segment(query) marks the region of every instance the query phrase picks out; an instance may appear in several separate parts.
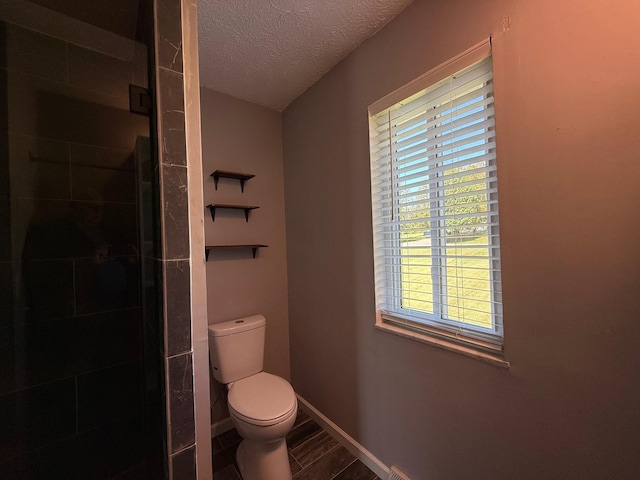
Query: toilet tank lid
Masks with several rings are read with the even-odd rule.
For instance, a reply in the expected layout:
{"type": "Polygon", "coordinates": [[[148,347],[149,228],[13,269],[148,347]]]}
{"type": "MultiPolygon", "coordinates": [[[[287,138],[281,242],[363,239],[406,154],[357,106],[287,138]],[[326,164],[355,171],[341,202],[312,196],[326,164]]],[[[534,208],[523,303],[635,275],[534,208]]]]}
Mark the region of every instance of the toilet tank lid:
{"type": "Polygon", "coordinates": [[[266,318],[262,315],[254,315],[242,318],[209,325],[208,327],[209,335],[214,337],[231,335],[250,330],[266,326],[266,318]]]}

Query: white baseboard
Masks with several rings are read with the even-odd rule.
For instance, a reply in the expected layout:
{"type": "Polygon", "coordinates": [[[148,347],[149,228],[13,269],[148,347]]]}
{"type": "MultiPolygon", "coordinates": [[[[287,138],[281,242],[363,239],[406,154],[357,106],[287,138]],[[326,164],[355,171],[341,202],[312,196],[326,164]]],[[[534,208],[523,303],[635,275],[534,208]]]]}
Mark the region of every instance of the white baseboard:
{"type": "Polygon", "coordinates": [[[211,439],[234,428],[230,416],[216,422],[211,425],[211,439]]]}
{"type": "Polygon", "coordinates": [[[300,405],[304,411],[337,440],[381,479],[385,479],[389,476],[390,469],[382,462],[354,439],[299,395],[297,395],[300,405]]]}

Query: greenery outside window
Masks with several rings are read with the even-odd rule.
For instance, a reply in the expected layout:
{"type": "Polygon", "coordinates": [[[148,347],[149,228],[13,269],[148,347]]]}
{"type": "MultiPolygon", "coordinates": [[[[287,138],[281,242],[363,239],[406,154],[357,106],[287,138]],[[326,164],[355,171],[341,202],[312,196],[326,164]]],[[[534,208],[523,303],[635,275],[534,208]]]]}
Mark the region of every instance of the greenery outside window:
{"type": "Polygon", "coordinates": [[[503,331],[496,154],[492,62],[488,41],[370,106],[371,173],[377,309],[378,321],[493,353],[502,351],[503,331]]]}

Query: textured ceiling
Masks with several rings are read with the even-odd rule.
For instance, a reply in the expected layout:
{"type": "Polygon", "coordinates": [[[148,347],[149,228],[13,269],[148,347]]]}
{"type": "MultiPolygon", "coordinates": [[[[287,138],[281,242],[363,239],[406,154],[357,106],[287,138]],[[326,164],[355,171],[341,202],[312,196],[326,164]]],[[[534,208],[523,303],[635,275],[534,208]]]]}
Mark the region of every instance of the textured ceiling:
{"type": "Polygon", "coordinates": [[[281,111],[356,47],[379,30],[414,0],[198,0],[200,82],[202,86],[281,111]]]}

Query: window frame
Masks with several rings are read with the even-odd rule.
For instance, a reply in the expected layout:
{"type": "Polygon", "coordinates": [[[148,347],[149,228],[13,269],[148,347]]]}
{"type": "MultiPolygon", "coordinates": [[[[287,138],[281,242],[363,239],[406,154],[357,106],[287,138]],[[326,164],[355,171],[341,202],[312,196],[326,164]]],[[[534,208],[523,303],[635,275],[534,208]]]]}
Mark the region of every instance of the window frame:
{"type": "MultiPolygon", "coordinates": [[[[502,360],[504,343],[504,323],[496,321],[492,310],[491,316],[492,328],[488,328],[461,322],[446,316],[447,304],[441,297],[446,296],[447,256],[446,248],[437,232],[446,230],[444,215],[437,215],[439,227],[434,227],[434,221],[430,220],[430,239],[438,242],[436,248],[441,254],[430,253],[431,265],[433,313],[421,312],[401,306],[403,295],[391,294],[386,290],[402,288],[402,259],[401,230],[399,226],[392,231],[392,258],[400,260],[392,265],[392,286],[382,286],[384,293],[380,293],[379,274],[376,267],[376,327],[400,335],[455,350],[459,350],[468,355],[491,359],[501,365],[508,364],[502,360]],[[378,295],[387,296],[394,307],[392,312],[382,311],[378,306],[378,295]],[[489,329],[491,334],[485,335],[489,329]]],[[[389,109],[405,102],[423,90],[433,88],[444,80],[492,56],[491,40],[487,39],[447,62],[431,70],[415,80],[377,101],[368,108],[370,120],[389,109]]],[[[499,249],[499,229],[496,218],[496,224],[489,220],[487,231],[487,247],[489,252],[494,248],[498,249],[497,267],[493,255],[489,253],[486,257],[489,263],[490,302],[499,309],[498,316],[502,318],[502,293],[493,287],[496,283],[501,285],[499,249]],[[494,274],[499,277],[494,283],[494,274]]],[[[435,176],[433,184],[441,184],[433,191],[437,195],[431,200],[432,188],[424,203],[430,212],[443,212],[446,208],[445,181],[441,178],[445,170],[435,176]]],[[[491,181],[497,182],[495,177],[487,177],[487,188],[481,192],[486,192],[487,218],[499,215],[497,208],[497,190],[488,186],[491,181]]],[[[400,215],[401,206],[393,193],[399,178],[398,170],[390,167],[391,210],[400,215]]],[[[432,149],[443,152],[446,142],[433,144],[432,149]]],[[[446,161],[429,164],[427,168],[446,167],[446,161]]],[[[372,209],[380,198],[374,198],[374,188],[372,183],[372,209]]],[[[374,219],[374,238],[382,233],[375,230],[376,226],[374,219]]],[[[434,116],[436,123],[442,114],[438,114],[434,116]]],[[[495,156],[486,163],[496,162],[495,156]]],[[[391,115],[389,111],[389,124],[391,129],[391,115]]],[[[434,133],[434,139],[443,134],[434,133]]],[[[443,153],[435,153],[435,158],[443,153]]],[[[389,132],[390,142],[393,135],[389,132]]],[[[428,138],[428,130],[424,130],[428,138]]]]}

